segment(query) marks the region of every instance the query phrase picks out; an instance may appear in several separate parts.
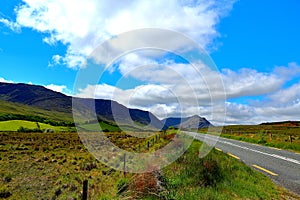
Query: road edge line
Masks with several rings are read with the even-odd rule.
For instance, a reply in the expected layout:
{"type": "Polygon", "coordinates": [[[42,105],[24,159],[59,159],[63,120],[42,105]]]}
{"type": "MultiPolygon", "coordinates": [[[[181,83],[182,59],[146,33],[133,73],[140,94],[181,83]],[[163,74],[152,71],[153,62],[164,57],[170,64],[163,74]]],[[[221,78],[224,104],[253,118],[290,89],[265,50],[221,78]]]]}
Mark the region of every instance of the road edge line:
{"type": "Polygon", "coordinates": [[[241,159],[239,157],[234,155],[230,153],[227,153],[228,155],[239,160],[241,159]]]}
{"type": "Polygon", "coordinates": [[[274,176],[278,176],[279,175],[275,173],[264,168],[254,164],[252,166],[265,172],[274,176]]]}
{"type": "Polygon", "coordinates": [[[222,152],[222,149],[217,148],[216,146],[215,149],[221,152],[222,152]]]}

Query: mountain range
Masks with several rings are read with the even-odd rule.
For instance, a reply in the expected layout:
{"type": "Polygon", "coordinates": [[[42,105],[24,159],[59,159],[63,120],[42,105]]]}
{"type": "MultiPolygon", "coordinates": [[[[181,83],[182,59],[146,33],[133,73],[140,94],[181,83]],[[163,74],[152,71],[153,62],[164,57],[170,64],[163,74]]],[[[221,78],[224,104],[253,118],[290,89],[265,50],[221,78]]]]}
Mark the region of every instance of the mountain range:
{"type": "Polygon", "coordinates": [[[26,109],[26,115],[37,116],[59,121],[66,121],[73,122],[73,117],[76,119],[76,123],[87,123],[95,118],[99,121],[103,121],[120,125],[129,125],[135,127],[151,129],[166,129],[170,127],[189,129],[194,129],[212,126],[212,124],[204,118],[197,115],[184,118],[168,118],[160,120],[153,114],[151,112],[129,108],[115,101],[109,100],[71,97],[58,92],[53,91],[42,86],[19,83],[0,83],[0,116],[15,114],[22,115],[26,109]]]}

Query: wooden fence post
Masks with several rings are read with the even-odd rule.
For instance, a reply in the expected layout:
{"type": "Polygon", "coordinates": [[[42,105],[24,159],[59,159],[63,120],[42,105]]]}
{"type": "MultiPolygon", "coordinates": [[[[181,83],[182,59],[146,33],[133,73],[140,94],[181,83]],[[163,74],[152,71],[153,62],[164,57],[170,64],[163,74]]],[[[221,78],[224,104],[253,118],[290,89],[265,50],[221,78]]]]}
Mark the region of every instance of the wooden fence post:
{"type": "Polygon", "coordinates": [[[124,164],[123,168],[124,174],[124,178],[126,175],[126,152],[124,155],[124,164]]]}
{"type": "Polygon", "coordinates": [[[83,187],[82,200],[87,200],[88,192],[88,180],[84,180],[83,183],[83,187]]]}

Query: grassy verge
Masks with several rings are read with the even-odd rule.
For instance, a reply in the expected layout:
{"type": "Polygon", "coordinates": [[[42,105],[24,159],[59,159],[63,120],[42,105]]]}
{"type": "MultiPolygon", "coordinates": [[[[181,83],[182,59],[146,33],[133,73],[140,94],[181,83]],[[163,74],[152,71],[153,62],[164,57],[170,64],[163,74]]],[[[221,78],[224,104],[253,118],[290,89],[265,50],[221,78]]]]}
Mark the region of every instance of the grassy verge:
{"type": "MultiPolygon", "coordinates": [[[[219,136],[223,137],[243,141],[263,145],[298,152],[300,152],[300,128],[299,124],[292,124],[283,122],[283,123],[274,124],[274,123],[259,125],[234,125],[226,126],[222,128],[222,134],[219,136]]],[[[199,132],[203,133],[207,133],[209,129],[200,129],[199,132]]],[[[210,128],[210,132],[214,133],[214,128],[210,128]]],[[[215,127],[218,128],[220,127],[215,127]]]]}
{"type": "Polygon", "coordinates": [[[238,140],[248,142],[267,146],[274,147],[282,149],[289,150],[297,152],[300,152],[300,136],[293,136],[293,139],[291,143],[290,140],[289,136],[288,136],[284,134],[273,134],[271,139],[270,134],[259,133],[261,134],[244,134],[234,133],[232,134],[221,134],[221,136],[226,138],[238,140]]]}
{"type": "Polygon", "coordinates": [[[275,185],[269,178],[262,174],[257,172],[251,168],[229,156],[221,152],[213,150],[209,155],[202,159],[198,158],[199,148],[202,143],[195,141],[184,155],[175,162],[163,170],[167,183],[168,192],[167,199],[288,199],[291,197],[298,198],[275,185]]]}

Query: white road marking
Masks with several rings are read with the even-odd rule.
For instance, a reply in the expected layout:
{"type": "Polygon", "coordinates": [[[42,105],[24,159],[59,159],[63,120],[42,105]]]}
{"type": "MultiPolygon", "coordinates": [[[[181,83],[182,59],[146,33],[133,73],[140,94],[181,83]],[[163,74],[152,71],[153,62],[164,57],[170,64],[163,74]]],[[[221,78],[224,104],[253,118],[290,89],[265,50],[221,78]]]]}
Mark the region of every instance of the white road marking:
{"type": "MultiPolygon", "coordinates": [[[[251,151],[275,158],[284,160],[290,162],[300,165],[300,161],[290,158],[289,158],[275,154],[271,154],[267,153],[257,150],[246,147],[241,146],[233,143],[232,142],[224,141],[219,140],[216,136],[212,136],[207,134],[203,135],[203,136],[196,133],[194,133],[190,134],[190,132],[186,132],[190,135],[195,137],[193,138],[201,139],[205,141],[205,139],[214,140],[216,142],[218,142],[226,144],[240,148],[251,151]]],[[[227,140],[223,138],[222,138],[222,140],[227,140]]]]}

